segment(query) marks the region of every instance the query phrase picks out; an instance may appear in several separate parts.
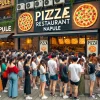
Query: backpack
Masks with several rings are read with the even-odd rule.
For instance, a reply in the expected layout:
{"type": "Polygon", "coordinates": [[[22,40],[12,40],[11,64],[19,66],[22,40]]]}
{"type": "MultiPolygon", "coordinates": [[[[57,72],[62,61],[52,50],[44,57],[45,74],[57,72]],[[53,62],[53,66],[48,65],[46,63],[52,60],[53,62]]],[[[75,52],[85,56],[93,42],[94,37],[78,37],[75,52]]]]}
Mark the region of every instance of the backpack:
{"type": "Polygon", "coordinates": [[[64,73],[63,68],[66,66],[62,65],[61,66],[61,71],[60,69],[61,73],[61,77],[68,78],[68,76],[64,73]]]}

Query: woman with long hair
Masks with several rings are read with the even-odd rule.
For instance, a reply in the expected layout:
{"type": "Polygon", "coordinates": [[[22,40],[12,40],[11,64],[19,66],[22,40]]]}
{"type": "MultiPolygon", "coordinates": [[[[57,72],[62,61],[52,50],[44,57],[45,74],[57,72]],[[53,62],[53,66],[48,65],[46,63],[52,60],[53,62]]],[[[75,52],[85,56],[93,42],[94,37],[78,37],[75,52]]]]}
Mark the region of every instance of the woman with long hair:
{"type": "Polygon", "coordinates": [[[94,63],[93,62],[93,58],[90,57],[88,64],[88,70],[90,78],[90,98],[97,99],[95,96],[96,95],[93,95],[94,84],[95,84],[96,79],[95,70],[96,72],[95,67],[96,67],[94,63]]]}
{"type": "Polygon", "coordinates": [[[97,65],[96,72],[97,82],[97,87],[99,92],[100,90],[100,57],[98,57],[97,60],[97,65]]]}
{"type": "Polygon", "coordinates": [[[45,76],[46,72],[46,65],[45,60],[41,60],[39,65],[38,68],[38,69],[40,73],[40,95],[41,99],[47,99],[49,97],[45,96],[45,95],[44,91],[45,93],[46,80],[46,74],[45,76]]]}
{"type": "Polygon", "coordinates": [[[34,56],[33,55],[31,64],[32,68],[32,73],[33,79],[32,77],[33,81],[33,89],[38,89],[38,87],[36,85],[36,81],[37,73],[37,69],[36,60],[36,56],[34,56]]]}
{"type": "Polygon", "coordinates": [[[12,98],[16,98],[18,95],[18,79],[17,75],[18,73],[18,69],[16,65],[15,64],[15,59],[14,58],[10,58],[9,65],[7,68],[7,72],[9,76],[9,84],[8,88],[9,86],[8,91],[8,96],[12,98]]]}
{"type": "Polygon", "coordinates": [[[3,77],[3,73],[6,71],[7,67],[5,60],[5,58],[2,58],[1,71],[2,75],[1,76],[3,88],[3,92],[6,92],[4,93],[9,92],[5,89],[7,84],[8,78],[7,77],[3,77]]]}
{"type": "Polygon", "coordinates": [[[26,96],[26,100],[31,100],[33,98],[29,96],[31,93],[31,84],[30,73],[31,75],[30,67],[31,61],[31,57],[29,57],[25,60],[24,64],[25,78],[24,88],[24,92],[26,96]]]}

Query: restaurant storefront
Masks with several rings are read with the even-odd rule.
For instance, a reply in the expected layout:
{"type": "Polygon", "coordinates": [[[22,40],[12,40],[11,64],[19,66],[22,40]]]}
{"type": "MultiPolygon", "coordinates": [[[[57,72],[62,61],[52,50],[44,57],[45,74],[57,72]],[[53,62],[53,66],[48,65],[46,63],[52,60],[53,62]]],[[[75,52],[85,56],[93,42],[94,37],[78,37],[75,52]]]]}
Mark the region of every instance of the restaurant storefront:
{"type": "Polygon", "coordinates": [[[15,0],[0,0],[0,49],[11,49],[15,48],[15,41],[13,37],[11,36],[16,32],[15,27],[15,0]]]}
{"type": "Polygon", "coordinates": [[[100,53],[100,49],[98,48],[100,41],[100,9],[99,11],[100,5],[100,1],[90,1],[92,2],[77,3],[72,6],[69,4],[61,5],[50,7],[45,7],[41,9],[37,9],[31,10],[33,9],[26,11],[27,10],[21,11],[19,11],[18,14],[17,19],[18,17],[17,33],[14,37],[19,39],[18,45],[19,47],[19,49],[31,49],[45,51],[57,50],[64,51],[69,50],[67,51],[83,52],[87,53],[87,56],[90,53],[96,53],[96,54],[100,53]]]}

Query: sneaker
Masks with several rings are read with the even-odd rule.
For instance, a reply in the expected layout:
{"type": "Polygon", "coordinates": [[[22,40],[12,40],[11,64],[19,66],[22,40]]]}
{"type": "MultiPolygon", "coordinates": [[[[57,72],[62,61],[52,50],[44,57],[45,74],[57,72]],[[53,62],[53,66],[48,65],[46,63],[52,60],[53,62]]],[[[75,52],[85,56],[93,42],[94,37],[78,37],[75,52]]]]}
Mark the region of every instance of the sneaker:
{"type": "Polygon", "coordinates": [[[98,97],[100,97],[100,94],[97,94],[98,97]]]}
{"type": "Polygon", "coordinates": [[[62,97],[64,98],[62,99],[67,99],[69,97],[66,95],[62,97]]]}
{"type": "Polygon", "coordinates": [[[47,99],[48,97],[44,95],[44,96],[40,98],[42,99],[47,99]]]}
{"type": "Polygon", "coordinates": [[[38,89],[38,87],[36,86],[34,87],[32,88],[34,89],[38,89]]]}
{"type": "Polygon", "coordinates": [[[98,99],[94,96],[96,95],[93,95],[88,98],[94,99],[98,99]]]}
{"type": "Polygon", "coordinates": [[[26,100],[32,100],[32,97],[28,96],[27,95],[26,100]]]}
{"type": "Polygon", "coordinates": [[[5,93],[9,92],[7,90],[3,90],[4,94],[5,93]]]}
{"type": "Polygon", "coordinates": [[[79,100],[79,98],[73,98],[73,100],[79,100]]]}
{"type": "Polygon", "coordinates": [[[63,95],[63,93],[60,93],[60,97],[64,96],[63,95]]]}

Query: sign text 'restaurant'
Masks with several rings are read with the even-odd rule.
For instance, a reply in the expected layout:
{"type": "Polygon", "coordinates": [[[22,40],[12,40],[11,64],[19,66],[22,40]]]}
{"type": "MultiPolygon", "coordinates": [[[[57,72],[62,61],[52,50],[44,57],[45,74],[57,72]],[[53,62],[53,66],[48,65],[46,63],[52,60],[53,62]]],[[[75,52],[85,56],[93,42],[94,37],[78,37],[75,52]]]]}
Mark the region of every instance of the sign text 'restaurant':
{"type": "Polygon", "coordinates": [[[36,28],[41,27],[42,27],[42,31],[44,32],[49,31],[61,31],[62,29],[62,25],[66,25],[70,24],[70,7],[64,7],[62,10],[62,8],[48,9],[41,11],[36,11],[35,14],[35,26],[36,28]]]}

